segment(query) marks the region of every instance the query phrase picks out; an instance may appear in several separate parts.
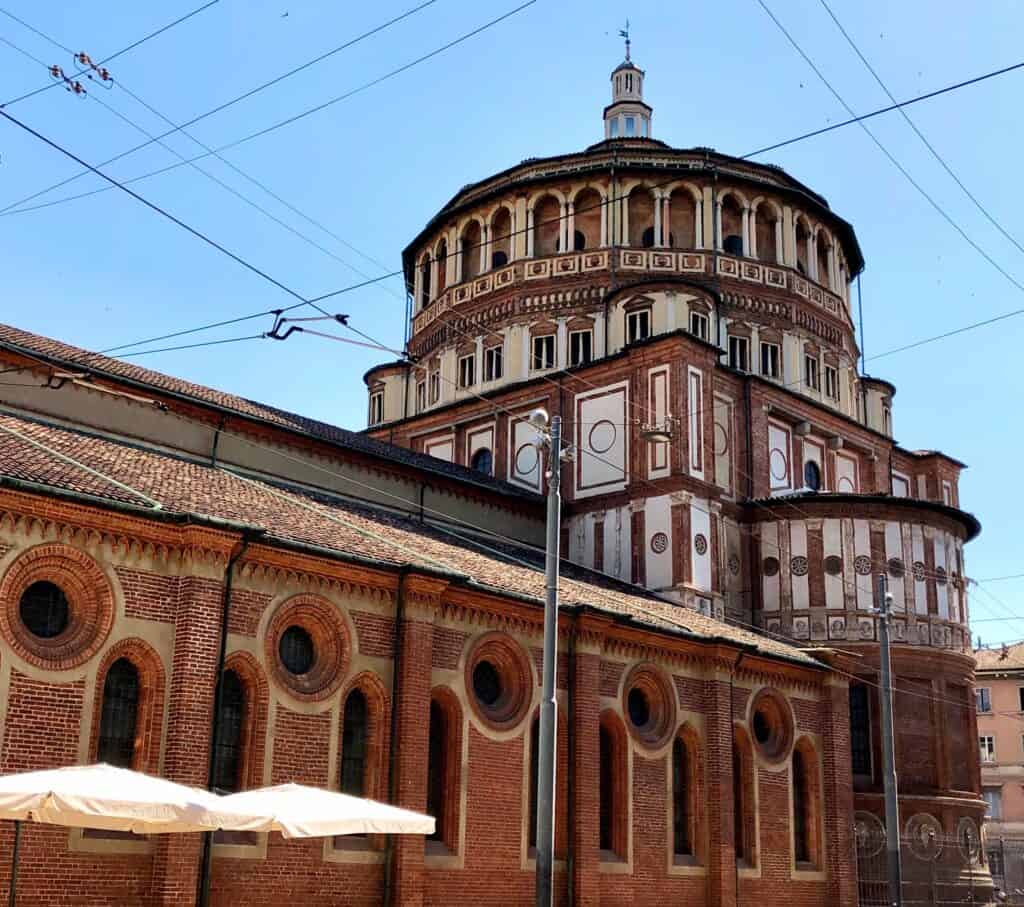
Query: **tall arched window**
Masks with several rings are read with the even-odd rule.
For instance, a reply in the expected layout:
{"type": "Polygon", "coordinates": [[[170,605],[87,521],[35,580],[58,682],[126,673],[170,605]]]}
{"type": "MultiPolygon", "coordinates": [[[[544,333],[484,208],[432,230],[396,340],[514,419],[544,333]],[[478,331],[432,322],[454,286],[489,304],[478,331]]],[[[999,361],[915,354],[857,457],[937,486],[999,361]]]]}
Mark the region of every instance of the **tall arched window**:
{"type": "Polygon", "coordinates": [[[791,759],[792,774],[793,834],[793,858],[796,865],[804,864],[817,868],[820,864],[820,844],[819,809],[820,792],[816,750],[805,737],[794,747],[791,759]]]}
{"type": "Polygon", "coordinates": [[[366,796],[367,724],[367,701],[361,690],[353,689],[346,698],[343,715],[340,791],[359,797],[366,796]]]}
{"type": "Polygon", "coordinates": [[[742,729],[734,729],[733,762],[734,848],[737,863],[748,866],[756,866],[756,826],[753,757],[750,741],[742,729]]]}
{"type": "Polygon", "coordinates": [[[134,760],[138,709],[140,690],[139,673],[134,664],[126,658],[120,658],[112,664],[107,673],[104,685],[97,753],[97,761],[125,768],[132,768],[134,760]]]}
{"type": "Polygon", "coordinates": [[[233,793],[242,789],[243,747],[243,731],[246,707],[245,687],[239,675],[234,670],[228,670],[222,675],[220,705],[214,756],[214,790],[223,793],[233,793]]]}
{"type": "Polygon", "coordinates": [[[443,842],[448,839],[448,830],[446,820],[446,802],[448,798],[448,752],[449,748],[447,716],[442,705],[434,700],[430,703],[429,726],[427,813],[435,818],[435,831],[428,839],[443,842]]]}
{"type": "Polygon", "coordinates": [[[426,307],[429,303],[431,299],[431,277],[432,267],[429,255],[421,259],[420,270],[420,304],[421,308],[426,307]]]}
{"type": "Polygon", "coordinates": [[[626,824],[628,813],[627,802],[625,728],[617,716],[611,715],[602,719],[599,731],[599,772],[600,786],[599,827],[600,849],[613,858],[625,859],[628,843],[628,831],[626,824]]]}
{"type": "Polygon", "coordinates": [[[436,260],[437,264],[437,294],[443,292],[447,284],[448,249],[446,240],[442,240],[440,244],[437,248],[436,260]]]}
{"type": "Polygon", "coordinates": [[[536,847],[536,837],[538,813],[538,805],[539,743],[539,716],[532,721],[530,735],[529,764],[529,803],[528,826],[528,841],[530,847],[536,847]]]}
{"type": "Polygon", "coordinates": [[[614,741],[610,731],[602,724],[599,733],[600,801],[600,850],[610,851],[614,849],[615,803],[614,790],[615,786],[614,767],[615,758],[614,741]]]}
{"type": "Polygon", "coordinates": [[[682,739],[676,738],[673,743],[672,756],[672,773],[673,783],[672,792],[673,814],[673,853],[677,856],[686,856],[694,854],[691,827],[691,769],[689,755],[686,745],[682,739]]]}

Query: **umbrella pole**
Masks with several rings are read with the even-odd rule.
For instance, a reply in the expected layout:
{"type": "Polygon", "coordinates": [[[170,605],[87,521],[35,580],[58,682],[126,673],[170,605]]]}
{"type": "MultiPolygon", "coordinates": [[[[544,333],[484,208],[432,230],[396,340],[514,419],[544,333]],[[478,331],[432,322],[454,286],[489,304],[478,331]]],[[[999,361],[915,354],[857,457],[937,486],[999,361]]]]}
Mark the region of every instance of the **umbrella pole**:
{"type": "Polygon", "coordinates": [[[12,851],[11,870],[8,899],[8,907],[16,907],[18,865],[20,845],[21,827],[21,822],[18,820],[14,820],[14,838],[12,851]]]}

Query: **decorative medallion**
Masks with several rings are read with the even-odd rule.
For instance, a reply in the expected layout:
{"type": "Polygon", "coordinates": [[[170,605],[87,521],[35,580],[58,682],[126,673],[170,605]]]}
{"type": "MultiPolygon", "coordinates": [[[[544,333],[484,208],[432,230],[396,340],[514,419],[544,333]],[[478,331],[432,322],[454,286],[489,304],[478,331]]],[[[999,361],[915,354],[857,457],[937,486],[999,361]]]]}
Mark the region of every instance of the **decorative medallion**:
{"type": "Polygon", "coordinates": [[[969,816],[960,818],[957,835],[960,852],[963,858],[973,865],[979,863],[981,851],[980,835],[976,824],[969,816]]]}
{"type": "Polygon", "coordinates": [[[864,555],[855,556],[854,565],[855,572],[859,575],[866,576],[870,574],[871,570],[871,562],[870,558],[864,555]]]}
{"type": "Polygon", "coordinates": [[[824,567],[825,573],[836,577],[842,573],[843,564],[842,557],[835,555],[830,555],[824,558],[824,567]]]}
{"type": "Polygon", "coordinates": [[[774,448],[770,453],[770,469],[772,477],[777,481],[781,481],[787,479],[789,471],[788,459],[783,451],[778,448],[774,448]]]}
{"type": "Polygon", "coordinates": [[[723,456],[729,451],[729,438],[727,430],[721,423],[716,422],[714,428],[714,453],[718,456],[723,456]]]}
{"type": "Polygon", "coordinates": [[[855,835],[858,857],[873,857],[880,853],[884,847],[886,842],[885,827],[881,820],[873,814],[863,811],[856,811],[855,816],[855,835]]]}
{"type": "Polygon", "coordinates": [[[829,625],[829,633],[832,638],[839,638],[845,636],[845,619],[841,617],[836,618],[832,618],[829,625]]]}
{"type": "Polygon", "coordinates": [[[939,566],[935,568],[935,576],[936,582],[940,585],[945,585],[947,581],[946,571],[943,567],[939,566]]]}
{"type": "Polygon", "coordinates": [[[926,568],[924,563],[920,561],[915,561],[912,566],[912,574],[916,582],[923,582],[925,579],[926,568]]]}
{"type": "Polygon", "coordinates": [[[762,574],[766,577],[773,577],[777,575],[780,568],[780,564],[777,558],[769,556],[769,557],[764,558],[762,565],[762,574]]]}
{"type": "Polygon", "coordinates": [[[942,832],[941,825],[935,817],[927,813],[917,813],[906,823],[905,834],[908,840],[912,854],[919,859],[925,861],[934,861],[942,851],[942,832]]]}
{"type": "Polygon", "coordinates": [[[515,455],[515,470],[518,475],[523,476],[531,474],[537,466],[538,460],[537,448],[531,443],[527,443],[520,446],[515,455]]]}
{"type": "Polygon", "coordinates": [[[617,435],[617,430],[615,425],[610,420],[604,419],[597,422],[593,425],[589,433],[588,442],[591,450],[599,454],[605,453],[611,449],[615,442],[617,435]]]}
{"type": "Polygon", "coordinates": [[[694,538],[694,549],[698,555],[702,556],[707,552],[708,544],[706,537],[702,534],[698,533],[694,538]]]}
{"type": "Polygon", "coordinates": [[[807,558],[803,556],[796,556],[791,559],[791,571],[794,576],[807,576],[809,567],[807,558]]]}
{"type": "Polygon", "coordinates": [[[669,542],[667,534],[663,532],[657,532],[652,535],[650,542],[651,550],[656,554],[661,554],[667,550],[669,542]]]}
{"type": "Polygon", "coordinates": [[[729,572],[733,575],[738,575],[740,570],[740,560],[737,554],[734,552],[729,554],[728,563],[729,572]]]}
{"type": "Polygon", "coordinates": [[[793,637],[797,639],[808,639],[810,631],[808,618],[805,617],[793,618],[793,637]]]}
{"type": "Polygon", "coordinates": [[[889,574],[895,578],[902,578],[905,574],[905,566],[903,561],[898,558],[889,558],[887,565],[889,574]]]}

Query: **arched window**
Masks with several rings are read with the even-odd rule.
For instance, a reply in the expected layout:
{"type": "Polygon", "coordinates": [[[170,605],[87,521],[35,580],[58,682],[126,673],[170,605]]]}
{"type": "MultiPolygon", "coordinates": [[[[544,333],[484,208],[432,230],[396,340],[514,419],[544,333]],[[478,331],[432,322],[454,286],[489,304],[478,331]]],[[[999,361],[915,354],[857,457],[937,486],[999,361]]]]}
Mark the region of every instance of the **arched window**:
{"type": "Polygon", "coordinates": [[[491,268],[503,267],[508,263],[512,249],[513,233],[511,216],[508,208],[502,206],[494,214],[490,223],[489,241],[492,252],[491,257],[491,268]]]}
{"type": "Polygon", "coordinates": [[[753,756],[750,742],[742,728],[735,728],[733,748],[733,795],[734,817],[734,843],[735,857],[738,864],[748,866],[756,866],[756,825],[753,756]]]}
{"type": "Polygon", "coordinates": [[[447,281],[448,250],[446,240],[442,240],[437,249],[437,253],[436,257],[438,278],[437,281],[437,293],[439,294],[444,291],[447,281]]]}
{"type": "Polygon", "coordinates": [[[426,256],[421,262],[420,269],[420,303],[421,307],[426,307],[429,303],[431,299],[431,275],[432,269],[430,256],[426,256]]]}
{"type": "Polygon", "coordinates": [[[574,250],[579,251],[599,247],[602,241],[602,230],[601,225],[605,207],[600,194],[594,189],[589,187],[580,191],[574,198],[574,235],[573,240],[574,250]],[[583,245],[578,244],[582,241],[583,245]]]}
{"type": "Polygon", "coordinates": [[[552,255],[559,251],[561,235],[561,205],[558,199],[550,195],[546,195],[534,206],[533,215],[534,245],[533,249],[534,257],[544,257],[552,255]]]}
{"type": "Polygon", "coordinates": [[[600,781],[599,834],[600,849],[613,858],[621,859],[625,857],[627,846],[627,802],[625,728],[616,716],[610,716],[602,720],[599,731],[599,777],[600,781]]]}
{"type": "Polygon", "coordinates": [[[503,251],[498,250],[492,253],[491,267],[496,269],[505,266],[508,262],[508,255],[503,251]]]}
{"type": "Polygon", "coordinates": [[[353,689],[346,698],[343,715],[340,790],[345,793],[360,797],[366,796],[367,726],[367,703],[365,695],[358,689],[353,689]]]}
{"type": "Polygon", "coordinates": [[[641,239],[641,243],[644,248],[649,248],[653,247],[655,242],[654,229],[653,227],[649,227],[644,230],[641,239]]]}
{"type": "Polygon", "coordinates": [[[435,830],[428,840],[454,849],[456,826],[456,805],[452,799],[457,796],[456,789],[454,756],[453,752],[455,728],[452,719],[451,710],[435,698],[430,705],[429,716],[427,813],[435,818],[435,830]]]}
{"type": "Polygon", "coordinates": [[[672,791],[673,813],[673,853],[677,856],[693,855],[691,795],[691,770],[689,754],[686,745],[682,739],[676,738],[673,743],[672,756],[672,772],[673,784],[672,791]]]}
{"type": "Polygon", "coordinates": [[[755,219],[756,245],[756,252],[758,259],[764,262],[773,264],[778,263],[776,230],[777,230],[778,215],[770,203],[763,203],[757,208],[755,219]]]}
{"type": "Polygon", "coordinates": [[[462,233],[461,244],[462,261],[461,266],[461,280],[466,281],[474,279],[479,275],[482,237],[480,225],[476,220],[472,220],[466,226],[462,233]]]}
{"type": "Polygon", "coordinates": [[[579,230],[574,230],[573,247],[574,251],[582,251],[586,249],[586,238],[583,232],[579,230]]]}
{"type": "Polygon", "coordinates": [[[134,761],[137,721],[140,691],[139,672],[133,663],[126,658],[120,658],[112,664],[107,673],[103,689],[103,695],[97,751],[97,761],[125,768],[132,768],[134,761]]]}
{"type": "Polygon", "coordinates": [[[805,462],[804,471],[804,486],[814,492],[821,490],[821,471],[817,462],[813,460],[809,460],[805,462]]]}
{"type": "Polygon", "coordinates": [[[642,186],[637,186],[630,193],[627,199],[628,229],[628,244],[634,248],[643,247],[651,248],[654,244],[654,232],[653,228],[655,199],[650,189],[642,186]]]}
{"type": "Polygon", "coordinates": [[[829,263],[831,247],[827,237],[823,230],[820,230],[817,235],[815,244],[816,248],[817,266],[817,282],[825,286],[831,286],[829,263]]]}
{"type": "Polygon", "coordinates": [[[493,475],[493,456],[491,450],[487,448],[481,448],[474,453],[471,460],[471,468],[486,475],[493,475]]]}
{"type": "Polygon", "coordinates": [[[723,199],[720,206],[720,230],[721,248],[728,254],[742,256],[744,252],[742,235],[743,231],[743,211],[739,202],[732,194],[728,194],[723,199]]]}
{"type": "Polygon", "coordinates": [[[791,760],[792,773],[793,835],[793,859],[798,868],[801,864],[820,867],[820,835],[819,808],[820,794],[817,755],[812,744],[805,737],[794,747],[791,760]]]}
{"type": "Polygon", "coordinates": [[[808,251],[809,230],[802,219],[797,222],[795,230],[796,256],[796,265],[798,272],[806,276],[809,272],[807,257],[808,251]]]}
{"type": "Polygon", "coordinates": [[[536,847],[536,837],[538,814],[537,802],[538,798],[539,750],[539,733],[540,729],[539,716],[532,721],[530,734],[529,765],[529,803],[528,826],[528,841],[530,847],[536,847]]]}
{"type": "Polygon", "coordinates": [[[682,186],[673,190],[670,199],[670,247],[677,247],[677,239],[679,248],[693,249],[697,247],[696,230],[697,217],[696,212],[696,202],[690,191],[682,186]]]}
{"type": "Polygon", "coordinates": [[[221,793],[233,793],[242,789],[243,747],[243,731],[246,708],[245,687],[239,675],[234,670],[226,670],[222,676],[220,704],[217,733],[214,748],[214,789],[221,793]]]}

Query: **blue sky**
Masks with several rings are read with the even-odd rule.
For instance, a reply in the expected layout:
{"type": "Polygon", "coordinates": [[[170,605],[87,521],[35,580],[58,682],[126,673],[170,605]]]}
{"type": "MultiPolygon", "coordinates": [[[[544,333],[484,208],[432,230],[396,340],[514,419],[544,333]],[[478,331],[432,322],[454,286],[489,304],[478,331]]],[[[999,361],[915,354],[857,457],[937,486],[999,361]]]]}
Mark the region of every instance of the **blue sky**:
{"type": "MultiPolygon", "coordinates": [[[[577,150],[599,139],[610,70],[622,59],[617,31],[630,16],[635,60],[647,71],[646,98],[654,107],[654,135],[676,146],[704,145],[737,155],[845,118],[845,111],[783,37],[756,0],[722,6],[638,1],[626,6],[602,0],[539,0],[527,9],[446,53],[312,116],[225,153],[227,158],[337,236],[331,236],[297,216],[212,157],[200,165],[370,277],[383,270],[335,237],[395,270],[403,246],[460,186],[529,157],[577,150]]],[[[895,429],[903,446],[941,449],[970,464],[961,482],[961,501],[983,521],[983,535],[968,550],[968,573],[982,579],[1024,572],[1019,543],[1018,402],[1024,381],[1014,351],[1024,338],[1024,317],[872,362],[872,355],[1024,304],[1023,296],[946,223],[856,126],[766,156],[827,197],[834,209],[855,225],[867,262],[863,283],[867,370],[896,383],[895,429]]],[[[291,298],[116,190],[23,214],[0,216],[0,320],[91,348],[107,347],[215,320],[289,304],[291,298]]],[[[345,4],[299,0],[220,0],[216,5],[111,63],[115,79],[174,122],[185,121],[417,5],[416,1],[345,4]]],[[[970,9],[946,0],[833,2],[835,14],[900,100],[1023,59],[1024,18],[1016,0],[986,0],[970,9]]],[[[138,358],[151,367],[354,428],[365,424],[362,373],[382,356],[318,338],[295,336],[285,344],[261,341],[138,358]]],[[[439,0],[412,17],[190,129],[203,143],[221,145],[362,85],[515,7],[518,2],[439,0]]],[[[1017,167],[1024,129],[1019,113],[1023,70],[911,108],[910,114],[976,198],[1024,246],[1024,208],[1017,167]]],[[[325,293],[363,279],[356,271],[289,232],[187,166],[132,187],[305,296],[325,293]]],[[[90,162],[100,162],[144,139],[104,104],[155,134],[167,126],[118,86],[81,100],[56,87],[11,107],[9,112],[90,162]]],[[[102,58],[194,8],[200,2],[42,4],[5,0],[3,7],[63,44],[102,58]]],[[[896,113],[871,121],[877,136],[970,237],[1015,278],[1024,282],[1024,254],[991,227],[896,113]]],[[[857,113],[883,106],[888,101],[816,0],[765,0],[857,113]]],[[[77,166],[8,123],[0,125],[0,208],[77,171],[77,166]]],[[[401,283],[394,280],[338,297],[330,305],[367,333],[398,347],[404,334],[401,283]]],[[[975,620],[1023,613],[1024,580],[986,583],[972,595],[975,620]]],[[[42,66],[0,43],[4,101],[47,82],[42,66]]],[[[0,35],[36,57],[71,69],[70,56],[1,14],[0,35]]],[[[128,178],[176,160],[156,145],[110,166],[112,176],[128,178]]],[[[1024,637],[1023,618],[975,624],[986,642],[1024,637]]],[[[224,329],[209,338],[238,336],[269,328],[269,320],[224,329]]],[[[102,181],[90,175],[45,198],[97,188],[102,181]]],[[[177,134],[166,141],[187,157],[200,152],[191,140],[177,134]]]]}

